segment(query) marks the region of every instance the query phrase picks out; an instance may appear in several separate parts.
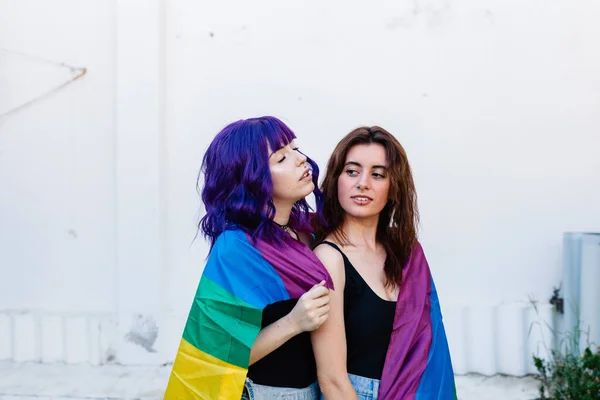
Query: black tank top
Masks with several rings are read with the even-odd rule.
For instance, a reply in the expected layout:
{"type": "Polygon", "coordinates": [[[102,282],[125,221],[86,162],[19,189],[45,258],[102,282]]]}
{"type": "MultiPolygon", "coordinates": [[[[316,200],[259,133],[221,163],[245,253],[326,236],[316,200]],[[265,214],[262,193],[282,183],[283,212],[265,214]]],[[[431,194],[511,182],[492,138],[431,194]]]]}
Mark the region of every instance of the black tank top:
{"type": "Polygon", "coordinates": [[[325,241],[324,243],[329,245],[341,253],[344,261],[346,279],[344,291],[344,314],[347,345],[347,371],[352,374],[375,379],[381,379],[385,360],[392,331],[395,312],[397,302],[384,300],[373,291],[351,263],[347,257],[336,244],[325,241]]]}
{"type": "MultiPolygon", "coordinates": [[[[254,383],[267,386],[297,388],[305,388],[317,381],[316,364],[309,332],[303,332],[293,337],[277,349],[249,367],[248,376],[254,383]]],[[[299,299],[291,299],[274,303],[265,307],[262,318],[262,329],[288,314],[297,303],[299,299]]]]}

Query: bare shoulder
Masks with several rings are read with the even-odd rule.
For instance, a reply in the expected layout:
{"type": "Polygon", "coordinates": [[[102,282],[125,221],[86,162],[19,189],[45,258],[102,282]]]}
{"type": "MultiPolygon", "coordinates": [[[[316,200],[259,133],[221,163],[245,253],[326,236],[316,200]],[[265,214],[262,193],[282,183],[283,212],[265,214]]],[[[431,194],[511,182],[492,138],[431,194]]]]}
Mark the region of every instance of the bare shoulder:
{"type": "Polygon", "coordinates": [[[315,254],[331,274],[344,272],[344,263],[343,258],[339,251],[338,251],[329,245],[321,243],[314,250],[315,254]]]}

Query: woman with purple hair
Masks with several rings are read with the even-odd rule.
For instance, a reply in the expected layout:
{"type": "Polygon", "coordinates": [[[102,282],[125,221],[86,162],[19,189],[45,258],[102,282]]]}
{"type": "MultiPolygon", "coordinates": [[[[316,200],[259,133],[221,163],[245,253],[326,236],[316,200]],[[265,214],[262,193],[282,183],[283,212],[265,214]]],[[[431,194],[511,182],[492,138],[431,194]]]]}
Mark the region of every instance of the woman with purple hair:
{"type": "Polygon", "coordinates": [[[318,209],[321,202],[321,194],[317,186],[318,166],[298,149],[294,133],[281,121],[271,116],[237,121],[227,126],[215,137],[205,154],[201,170],[204,180],[201,195],[206,211],[198,226],[211,245],[211,249],[191,308],[164,399],[285,399],[313,400],[319,398],[315,361],[309,332],[315,330],[327,319],[329,310],[329,289],[333,288],[331,277],[308,246],[313,238],[309,222],[309,207],[305,197],[311,193],[315,195],[318,209]]]}

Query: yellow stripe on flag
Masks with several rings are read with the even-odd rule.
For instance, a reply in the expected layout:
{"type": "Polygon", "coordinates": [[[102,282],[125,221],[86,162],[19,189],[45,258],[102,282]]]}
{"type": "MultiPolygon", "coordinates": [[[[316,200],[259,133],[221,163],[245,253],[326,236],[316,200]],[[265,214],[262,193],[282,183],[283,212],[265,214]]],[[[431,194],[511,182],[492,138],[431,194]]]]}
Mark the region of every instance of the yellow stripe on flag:
{"type": "Polygon", "coordinates": [[[241,397],[247,372],[247,370],[220,360],[196,348],[182,338],[175,360],[165,395],[163,400],[239,400],[241,397]]]}

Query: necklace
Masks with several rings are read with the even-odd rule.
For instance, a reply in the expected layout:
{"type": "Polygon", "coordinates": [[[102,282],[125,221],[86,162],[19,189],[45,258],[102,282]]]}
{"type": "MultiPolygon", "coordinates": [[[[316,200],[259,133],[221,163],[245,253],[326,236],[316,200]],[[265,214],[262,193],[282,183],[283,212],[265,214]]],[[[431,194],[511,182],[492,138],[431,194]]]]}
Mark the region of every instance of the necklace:
{"type": "Polygon", "coordinates": [[[274,221],[273,221],[276,225],[286,232],[290,233],[290,231],[294,233],[298,239],[298,234],[295,229],[290,227],[289,225],[289,221],[285,224],[280,224],[274,221]]]}
{"type": "Polygon", "coordinates": [[[284,225],[278,223],[274,221],[273,221],[275,224],[285,231],[288,231],[289,228],[290,230],[289,221],[285,224],[282,224],[284,225]]]}

